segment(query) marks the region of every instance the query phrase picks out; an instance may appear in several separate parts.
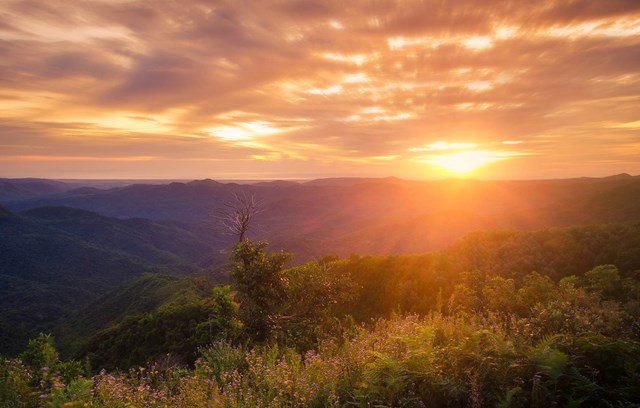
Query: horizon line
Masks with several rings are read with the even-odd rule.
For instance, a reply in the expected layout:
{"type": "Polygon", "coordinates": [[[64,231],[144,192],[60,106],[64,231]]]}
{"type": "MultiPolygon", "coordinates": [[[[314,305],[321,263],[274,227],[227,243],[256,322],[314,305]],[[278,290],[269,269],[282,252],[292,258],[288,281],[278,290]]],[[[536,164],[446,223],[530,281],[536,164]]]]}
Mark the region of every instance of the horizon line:
{"type": "Polygon", "coordinates": [[[413,179],[394,176],[353,176],[349,175],[339,176],[324,176],[304,178],[297,178],[261,177],[237,178],[232,177],[220,178],[205,177],[203,178],[89,178],[29,177],[0,177],[0,180],[47,180],[65,182],[86,182],[90,181],[97,182],[180,182],[203,181],[209,180],[219,182],[273,182],[278,181],[299,182],[303,183],[318,180],[360,179],[365,180],[383,180],[394,179],[403,181],[420,182],[451,181],[541,181],[564,180],[587,179],[602,179],[620,177],[627,177],[629,178],[640,177],[640,174],[636,175],[624,172],[602,176],[576,176],[541,178],[512,178],[514,179],[500,178],[462,177],[453,177],[413,179]]]}

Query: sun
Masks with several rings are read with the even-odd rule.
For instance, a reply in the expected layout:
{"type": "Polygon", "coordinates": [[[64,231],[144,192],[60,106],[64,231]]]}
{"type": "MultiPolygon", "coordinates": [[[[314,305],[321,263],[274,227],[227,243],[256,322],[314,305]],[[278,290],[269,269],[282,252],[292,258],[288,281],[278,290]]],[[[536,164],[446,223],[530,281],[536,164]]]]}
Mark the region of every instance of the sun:
{"type": "MultiPolygon", "coordinates": [[[[445,170],[449,173],[460,175],[465,175],[477,171],[481,168],[493,163],[514,158],[514,157],[526,155],[526,153],[513,151],[487,149],[479,148],[479,143],[459,142],[437,141],[417,147],[413,147],[408,150],[419,154],[413,160],[421,163],[439,167],[445,170]]],[[[505,141],[500,144],[502,145],[520,144],[516,141],[505,141]]]]}
{"type": "Polygon", "coordinates": [[[457,174],[468,174],[484,166],[505,159],[499,154],[500,153],[482,150],[468,150],[464,151],[461,151],[436,155],[430,157],[428,161],[429,163],[445,169],[450,172],[457,174]]]}

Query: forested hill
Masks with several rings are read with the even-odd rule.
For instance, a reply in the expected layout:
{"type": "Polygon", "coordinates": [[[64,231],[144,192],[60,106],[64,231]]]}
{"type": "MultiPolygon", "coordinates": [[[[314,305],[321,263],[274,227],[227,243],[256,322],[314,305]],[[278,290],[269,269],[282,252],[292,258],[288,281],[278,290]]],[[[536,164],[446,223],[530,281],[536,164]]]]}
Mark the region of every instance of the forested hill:
{"type": "Polygon", "coordinates": [[[389,316],[393,313],[426,313],[435,309],[455,292],[456,286],[463,284],[472,289],[471,296],[478,305],[490,301],[481,288],[498,278],[508,280],[514,288],[535,280],[542,281],[543,286],[571,276],[581,277],[586,272],[600,265],[613,265],[619,270],[622,277],[634,280],[640,279],[640,222],[623,224],[615,224],[549,229],[528,232],[516,231],[499,231],[479,232],[468,235],[445,250],[427,254],[384,257],[380,256],[351,256],[346,267],[359,287],[359,297],[354,303],[346,306],[344,310],[358,319],[365,320],[378,316],[389,316]]]}
{"type": "MultiPolygon", "coordinates": [[[[207,280],[143,274],[92,302],[55,327],[58,347],[75,353],[75,361],[61,361],[49,335],[42,334],[30,341],[17,360],[0,356],[0,401],[16,406],[80,404],[110,407],[126,402],[132,406],[205,406],[210,403],[233,406],[272,406],[277,396],[280,406],[333,406],[350,405],[411,406],[434,402],[437,406],[464,406],[474,398],[479,406],[638,406],[640,367],[640,221],[636,222],[526,231],[493,231],[472,233],[446,250],[418,255],[326,257],[302,264],[287,265],[287,253],[269,251],[265,243],[243,241],[232,250],[234,286],[212,286],[207,280]]],[[[19,221],[21,216],[7,214],[1,219],[19,221]]]]}
{"type": "MultiPolygon", "coordinates": [[[[614,265],[620,273],[619,278],[637,280],[640,269],[640,222],[629,223],[550,229],[527,232],[519,231],[495,231],[470,234],[446,250],[424,254],[393,256],[353,256],[342,260],[330,257],[321,258],[319,265],[332,264],[331,268],[308,266],[314,263],[291,267],[290,271],[307,270],[330,275],[347,277],[342,282],[350,296],[335,305],[338,317],[347,314],[361,322],[398,313],[417,313],[423,315],[448,307],[451,296],[457,296],[460,302],[459,285],[471,289],[464,294],[470,307],[478,307],[492,300],[483,288],[496,284],[506,285],[505,291],[532,284],[545,290],[570,276],[582,278],[586,272],[600,265],[614,265]]],[[[197,347],[211,343],[210,325],[217,327],[219,319],[213,300],[210,283],[205,280],[179,278],[155,275],[144,275],[126,283],[56,322],[55,332],[61,349],[67,353],[74,352],[79,359],[90,351],[96,363],[111,367],[127,368],[170,352],[180,361],[193,361],[197,347]]],[[[298,302],[313,296],[311,286],[323,276],[310,276],[300,282],[298,302]]],[[[297,312],[294,304],[281,306],[293,314],[297,312]]],[[[536,298],[528,299],[535,304],[536,298]]]]}
{"type": "Polygon", "coordinates": [[[124,252],[128,255],[137,257],[144,261],[159,264],[172,264],[200,262],[211,256],[209,252],[213,246],[213,240],[195,234],[177,223],[154,221],[141,218],[119,219],[103,216],[93,212],[65,207],[42,207],[26,211],[23,215],[27,219],[40,225],[64,232],[92,244],[124,252]]]}
{"type": "Polygon", "coordinates": [[[1,353],[18,351],[27,339],[42,330],[50,330],[58,320],[126,281],[145,272],[161,272],[179,274],[201,273],[197,263],[212,253],[204,240],[175,225],[144,220],[118,220],[85,211],[65,208],[42,208],[20,215],[0,207],[0,308],[3,312],[0,318],[1,353]]]}
{"type": "MultiPolygon", "coordinates": [[[[213,285],[210,280],[199,278],[183,277],[155,274],[142,274],[99,297],[90,303],[64,318],[56,327],[54,331],[63,352],[67,355],[77,355],[81,347],[85,347],[88,340],[102,330],[115,326],[127,320],[135,320],[160,308],[179,307],[191,304],[200,304],[211,297],[213,285]]],[[[134,336],[148,337],[148,333],[134,333],[134,336]]],[[[153,356],[153,352],[148,351],[145,357],[153,356]]],[[[145,363],[144,358],[137,363],[145,363]]],[[[160,350],[160,352],[168,352],[171,350],[160,350]]],[[[112,360],[117,361],[115,355],[112,360]]]]}
{"type": "Polygon", "coordinates": [[[311,259],[331,252],[345,257],[351,253],[368,254],[418,253],[444,248],[471,231],[491,229],[531,229],[640,220],[640,178],[623,174],[611,177],[528,181],[495,181],[455,180],[418,182],[392,178],[378,179],[324,179],[304,183],[284,182],[262,182],[251,185],[202,180],[185,183],[142,184],[106,189],[82,188],[20,199],[0,195],[0,202],[17,212],[42,206],[64,206],[83,209],[118,218],[142,217],[157,220],[172,220],[190,224],[187,228],[200,236],[213,233],[217,250],[228,248],[232,243],[231,239],[220,234],[221,228],[216,219],[216,213],[234,200],[234,194],[252,195],[264,204],[256,217],[252,236],[257,239],[268,239],[273,247],[296,253],[299,259],[311,259]]]}

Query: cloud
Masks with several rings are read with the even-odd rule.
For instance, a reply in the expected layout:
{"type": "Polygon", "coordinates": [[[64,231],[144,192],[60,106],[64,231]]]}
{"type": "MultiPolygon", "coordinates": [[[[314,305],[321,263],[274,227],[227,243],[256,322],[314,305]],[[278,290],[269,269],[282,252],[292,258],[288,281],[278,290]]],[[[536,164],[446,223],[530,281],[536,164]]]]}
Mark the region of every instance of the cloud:
{"type": "MultiPolygon", "coordinates": [[[[4,157],[40,157],[39,148],[61,157],[105,157],[103,170],[111,157],[140,157],[181,160],[194,177],[206,176],[193,160],[207,159],[224,164],[226,173],[244,173],[239,167],[259,169],[252,161],[268,162],[267,172],[327,172],[326,162],[347,173],[367,174],[373,161],[394,175],[413,176],[420,167],[407,151],[438,143],[495,146],[509,140],[522,142],[508,146],[516,153],[535,154],[538,162],[568,160],[571,171],[593,155],[608,154],[600,172],[640,172],[627,158],[629,141],[640,137],[637,126],[607,127],[603,123],[636,123],[640,84],[640,4],[636,1],[546,0],[525,5],[505,0],[491,0],[478,7],[476,1],[402,0],[380,2],[371,0],[209,2],[198,0],[144,2],[94,0],[81,3],[37,0],[19,0],[0,4],[0,112],[5,119],[0,131],[4,157]],[[242,140],[219,137],[213,129],[242,130],[242,140]],[[256,129],[256,123],[271,130],[266,134],[256,129]]],[[[515,154],[500,162],[522,163],[521,177],[537,177],[528,157],[515,154]]],[[[562,166],[553,165],[558,177],[562,175],[562,166]]]]}

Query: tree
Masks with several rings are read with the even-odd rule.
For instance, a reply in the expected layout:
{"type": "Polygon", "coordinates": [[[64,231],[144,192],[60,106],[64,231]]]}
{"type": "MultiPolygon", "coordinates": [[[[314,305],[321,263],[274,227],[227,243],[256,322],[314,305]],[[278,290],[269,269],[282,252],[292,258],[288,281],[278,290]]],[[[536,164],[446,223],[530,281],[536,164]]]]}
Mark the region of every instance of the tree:
{"type": "Polygon", "coordinates": [[[217,213],[217,218],[228,233],[238,236],[238,244],[244,241],[255,216],[262,211],[263,202],[252,194],[244,194],[233,193],[234,201],[229,203],[224,203],[224,208],[217,213]]]}
{"type": "Polygon", "coordinates": [[[53,340],[50,334],[40,333],[37,338],[29,340],[27,349],[20,355],[20,359],[29,366],[35,369],[45,368],[50,369],[59,362],[59,355],[53,344],[53,340]]]}
{"type": "Polygon", "coordinates": [[[293,255],[282,252],[266,253],[267,242],[254,243],[248,239],[235,245],[231,258],[235,263],[232,275],[236,282],[237,297],[240,303],[239,315],[244,324],[246,334],[255,340],[262,341],[277,339],[304,347],[315,341],[319,334],[330,329],[329,321],[334,318],[335,306],[349,299],[355,291],[354,285],[345,269],[340,267],[345,261],[325,259],[288,268],[284,266],[293,255]]]}
{"type": "Polygon", "coordinates": [[[620,286],[621,279],[618,268],[613,265],[599,265],[584,274],[587,282],[587,288],[592,291],[599,292],[603,298],[607,299],[616,297],[616,295],[621,295],[620,286]]]}
{"type": "Polygon", "coordinates": [[[232,275],[236,282],[235,286],[240,304],[240,316],[243,321],[247,334],[259,341],[269,338],[274,328],[274,315],[278,303],[284,301],[284,287],[282,277],[282,272],[286,261],[290,259],[293,255],[282,252],[267,254],[265,250],[269,243],[259,242],[255,244],[251,241],[241,239],[234,248],[231,257],[235,264],[232,275]]]}

